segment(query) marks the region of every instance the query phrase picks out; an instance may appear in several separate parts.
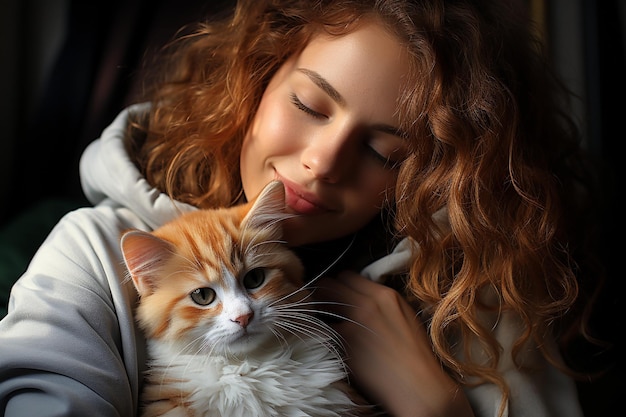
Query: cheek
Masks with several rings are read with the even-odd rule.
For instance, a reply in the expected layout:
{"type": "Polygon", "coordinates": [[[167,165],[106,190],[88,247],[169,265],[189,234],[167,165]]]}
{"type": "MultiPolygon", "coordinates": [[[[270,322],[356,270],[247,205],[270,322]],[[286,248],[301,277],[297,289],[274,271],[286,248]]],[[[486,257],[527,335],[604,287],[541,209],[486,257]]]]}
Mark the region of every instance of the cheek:
{"type": "Polygon", "coordinates": [[[293,110],[280,101],[274,99],[273,95],[269,95],[262,103],[256,115],[254,127],[251,133],[250,139],[255,143],[257,147],[267,155],[280,155],[291,152],[297,148],[297,138],[301,135],[301,127],[293,114],[293,110]]]}
{"type": "Polygon", "coordinates": [[[394,201],[394,189],[397,177],[396,172],[375,170],[362,177],[361,186],[357,188],[355,192],[350,194],[348,204],[351,212],[348,218],[352,217],[355,222],[368,223],[371,218],[379,213],[382,207],[386,205],[388,201],[394,201]]]}
{"type": "Polygon", "coordinates": [[[258,194],[267,183],[273,179],[272,163],[278,158],[292,155],[296,156],[298,151],[298,128],[289,110],[272,99],[271,95],[262,100],[251,127],[246,136],[243,143],[240,160],[240,171],[245,194],[250,197],[258,194]]]}
{"type": "Polygon", "coordinates": [[[378,169],[371,170],[362,177],[361,197],[364,199],[363,204],[367,204],[367,206],[376,206],[376,208],[380,208],[384,201],[393,198],[395,185],[397,180],[397,171],[385,170],[378,169]]]}

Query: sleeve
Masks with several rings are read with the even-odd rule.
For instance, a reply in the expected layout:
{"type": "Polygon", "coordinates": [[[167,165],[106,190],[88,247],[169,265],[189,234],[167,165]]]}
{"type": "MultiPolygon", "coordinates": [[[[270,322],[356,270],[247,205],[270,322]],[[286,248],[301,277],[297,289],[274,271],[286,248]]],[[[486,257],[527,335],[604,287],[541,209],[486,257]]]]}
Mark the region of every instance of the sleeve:
{"type": "MultiPolygon", "coordinates": [[[[543,359],[536,347],[528,346],[522,356],[524,368],[521,369],[513,363],[511,354],[516,337],[521,331],[518,321],[512,314],[503,313],[496,316],[486,315],[482,318],[487,328],[491,328],[503,348],[498,367],[511,391],[504,417],[583,417],[574,380],[543,359]]],[[[390,254],[372,263],[362,270],[361,274],[376,282],[385,282],[388,277],[408,271],[408,264],[413,252],[420,249],[406,238],[390,254]]],[[[468,386],[464,389],[476,417],[497,417],[502,397],[498,387],[492,384],[483,384],[476,386],[468,386]]],[[[472,355],[477,358],[481,356],[481,347],[476,342],[472,355]]],[[[545,340],[546,344],[556,351],[553,340],[545,340]]]]}
{"type": "MultiPolygon", "coordinates": [[[[513,346],[517,337],[521,332],[520,320],[510,312],[505,312],[497,316],[486,315],[481,319],[491,328],[502,347],[498,368],[510,388],[510,396],[506,406],[504,417],[583,417],[574,380],[546,360],[540,353],[538,347],[533,344],[525,346],[519,357],[521,367],[513,363],[512,356],[513,346]]],[[[466,386],[465,392],[477,417],[497,417],[502,395],[494,384],[482,384],[477,386],[466,386]]],[[[544,341],[545,347],[552,350],[559,358],[556,345],[552,339],[544,341]]],[[[472,355],[478,359],[482,354],[477,342],[473,347],[472,355]]]]}
{"type": "Polygon", "coordinates": [[[53,230],[33,259],[28,269],[13,287],[7,316],[0,322],[0,414],[7,417],[28,416],[132,416],[136,412],[138,392],[138,366],[136,333],[131,313],[134,291],[123,280],[124,274],[118,247],[119,223],[114,214],[100,212],[95,209],[82,209],[66,215],[53,230]]]}

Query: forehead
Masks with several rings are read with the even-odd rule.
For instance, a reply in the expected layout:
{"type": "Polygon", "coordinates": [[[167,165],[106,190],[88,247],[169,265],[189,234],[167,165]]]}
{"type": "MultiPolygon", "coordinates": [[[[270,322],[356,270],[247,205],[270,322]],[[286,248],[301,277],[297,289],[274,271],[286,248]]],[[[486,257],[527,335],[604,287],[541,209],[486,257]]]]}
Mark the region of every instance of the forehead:
{"type": "Polygon", "coordinates": [[[355,104],[364,101],[369,104],[391,106],[395,108],[402,84],[408,73],[408,54],[396,37],[386,30],[382,25],[372,21],[368,21],[346,35],[332,36],[321,32],[314,36],[298,57],[296,66],[318,72],[349,102],[355,104]]]}

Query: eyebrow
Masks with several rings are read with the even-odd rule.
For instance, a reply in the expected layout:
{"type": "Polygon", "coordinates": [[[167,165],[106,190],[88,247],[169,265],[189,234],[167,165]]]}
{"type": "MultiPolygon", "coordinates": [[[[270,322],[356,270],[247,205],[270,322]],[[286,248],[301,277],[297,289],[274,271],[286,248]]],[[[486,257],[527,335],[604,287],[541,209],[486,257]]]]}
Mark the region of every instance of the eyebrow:
{"type": "Polygon", "coordinates": [[[393,126],[385,124],[376,124],[371,128],[374,130],[384,133],[400,137],[402,139],[408,139],[408,134],[402,130],[393,126]]]}
{"type": "Polygon", "coordinates": [[[345,106],[345,100],[337,90],[317,72],[308,69],[302,68],[298,68],[298,70],[310,78],[312,82],[325,92],[332,100],[336,102],[341,106],[345,106]]]}
{"type": "MultiPolygon", "coordinates": [[[[317,86],[322,90],[334,101],[340,106],[344,107],[346,103],[345,100],[337,90],[325,79],[317,72],[304,68],[298,68],[298,71],[304,74],[317,86]]],[[[377,124],[371,127],[374,130],[400,137],[400,138],[405,139],[408,137],[407,133],[393,126],[385,124],[377,124]]]]}

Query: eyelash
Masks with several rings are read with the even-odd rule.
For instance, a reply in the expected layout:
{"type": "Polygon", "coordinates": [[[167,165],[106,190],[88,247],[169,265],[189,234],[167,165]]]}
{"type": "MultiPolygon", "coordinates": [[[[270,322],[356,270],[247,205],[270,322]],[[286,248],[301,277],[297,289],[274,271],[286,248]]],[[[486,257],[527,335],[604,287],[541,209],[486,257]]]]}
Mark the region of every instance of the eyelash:
{"type": "Polygon", "coordinates": [[[399,168],[402,162],[397,160],[395,161],[390,159],[390,157],[386,157],[377,152],[376,150],[369,146],[366,146],[366,150],[368,154],[374,161],[378,163],[388,170],[395,170],[399,168]]]}
{"type": "MultiPolygon", "coordinates": [[[[381,164],[384,168],[389,169],[394,169],[398,167],[400,163],[392,161],[387,157],[383,156],[370,146],[366,146],[366,150],[369,156],[373,158],[377,162],[381,164]]],[[[302,103],[295,93],[290,93],[290,100],[295,107],[301,111],[314,118],[319,119],[325,119],[328,117],[323,114],[315,111],[302,103]]]]}
{"type": "Polygon", "coordinates": [[[373,159],[381,164],[385,167],[391,166],[390,165],[390,159],[382,155],[375,150],[371,147],[366,145],[366,148],[368,153],[373,159]]]}
{"type": "Polygon", "coordinates": [[[302,103],[296,95],[297,94],[291,93],[290,96],[290,100],[295,106],[297,108],[303,112],[317,119],[326,119],[327,117],[323,114],[315,111],[302,103]]]}

